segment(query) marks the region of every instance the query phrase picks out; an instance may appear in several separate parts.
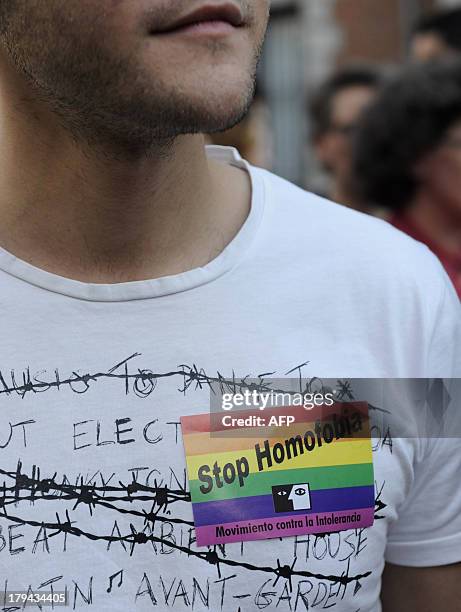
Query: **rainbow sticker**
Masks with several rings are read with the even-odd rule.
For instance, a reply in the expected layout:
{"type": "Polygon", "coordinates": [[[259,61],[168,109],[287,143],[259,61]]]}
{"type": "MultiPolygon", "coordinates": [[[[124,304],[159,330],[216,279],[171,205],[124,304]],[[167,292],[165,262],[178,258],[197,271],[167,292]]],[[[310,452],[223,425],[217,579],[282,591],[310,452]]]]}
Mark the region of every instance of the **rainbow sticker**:
{"type": "Polygon", "coordinates": [[[254,418],[254,411],[237,411],[232,419],[216,413],[181,417],[181,421],[196,533],[197,545],[201,546],[315,533],[329,532],[371,526],[374,519],[374,480],[368,406],[364,401],[317,406],[310,410],[297,406],[271,408],[254,418]]]}

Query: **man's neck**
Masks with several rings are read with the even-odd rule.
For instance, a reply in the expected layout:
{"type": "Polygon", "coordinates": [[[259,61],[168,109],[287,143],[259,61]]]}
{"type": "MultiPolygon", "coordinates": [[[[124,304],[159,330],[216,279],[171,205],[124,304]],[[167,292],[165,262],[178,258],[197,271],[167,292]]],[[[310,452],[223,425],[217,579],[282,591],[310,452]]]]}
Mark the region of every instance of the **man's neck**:
{"type": "Polygon", "coordinates": [[[248,215],[250,202],[250,187],[248,175],[240,170],[207,159],[202,136],[179,136],[165,152],[124,160],[76,142],[60,124],[54,115],[6,83],[0,96],[0,136],[2,143],[0,155],[0,246],[36,266],[51,272],[86,282],[123,282],[176,274],[208,263],[231,241],[248,215]]]}
{"type": "Polygon", "coordinates": [[[455,255],[461,254],[461,212],[457,211],[454,206],[450,207],[446,202],[439,201],[433,195],[421,192],[416,197],[412,204],[406,210],[405,214],[412,224],[424,234],[431,242],[440,247],[446,252],[455,255]]]}

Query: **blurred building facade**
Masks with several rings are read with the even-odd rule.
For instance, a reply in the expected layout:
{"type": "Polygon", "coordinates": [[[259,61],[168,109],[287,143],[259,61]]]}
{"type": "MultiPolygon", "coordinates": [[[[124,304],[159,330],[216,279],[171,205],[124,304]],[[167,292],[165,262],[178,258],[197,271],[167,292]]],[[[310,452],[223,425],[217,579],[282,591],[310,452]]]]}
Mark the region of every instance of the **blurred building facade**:
{"type": "Polygon", "coordinates": [[[461,5],[461,0],[363,0],[272,0],[272,18],[260,71],[260,80],[269,111],[272,148],[272,169],[278,174],[298,184],[310,187],[319,179],[319,171],[308,142],[309,129],[306,102],[312,90],[339,66],[353,62],[364,62],[385,65],[394,65],[405,61],[408,45],[408,36],[414,21],[425,12],[438,8],[461,5]]]}

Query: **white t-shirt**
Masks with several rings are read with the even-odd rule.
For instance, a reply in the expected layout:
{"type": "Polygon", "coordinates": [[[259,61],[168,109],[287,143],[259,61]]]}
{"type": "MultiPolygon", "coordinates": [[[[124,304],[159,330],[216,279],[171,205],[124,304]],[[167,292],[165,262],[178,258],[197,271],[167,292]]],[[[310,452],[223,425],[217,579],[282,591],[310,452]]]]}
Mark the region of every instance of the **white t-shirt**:
{"type": "Polygon", "coordinates": [[[179,417],[208,411],[210,405],[206,377],[271,374],[281,377],[301,363],[306,377],[461,377],[461,307],[442,267],[427,248],[379,220],[323,200],[241,160],[236,150],[212,147],[207,154],[250,171],[253,191],[251,213],[235,239],[209,265],[177,275],[148,281],[103,285],[81,283],[42,271],[0,249],[1,340],[0,503],[0,590],[68,590],[71,608],[118,612],[130,610],[299,611],[330,608],[353,612],[379,612],[380,577],[385,561],[412,566],[441,565],[461,561],[461,452],[453,440],[407,439],[375,439],[373,452],[377,506],[375,523],[371,528],[225,545],[208,549],[195,546],[179,417]]]}

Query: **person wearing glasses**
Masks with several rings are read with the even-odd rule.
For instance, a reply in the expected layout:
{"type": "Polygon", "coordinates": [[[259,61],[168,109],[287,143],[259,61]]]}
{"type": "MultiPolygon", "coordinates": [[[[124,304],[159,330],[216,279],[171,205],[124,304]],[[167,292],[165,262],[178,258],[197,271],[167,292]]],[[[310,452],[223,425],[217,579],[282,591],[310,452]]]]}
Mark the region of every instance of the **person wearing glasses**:
{"type": "Polygon", "coordinates": [[[328,197],[334,201],[353,208],[364,209],[364,204],[358,200],[353,190],[351,182],[351,138],[363,109],[374,99],[380,85],[381,77],[375,68],[368,66],[349,66],[335,73],[322,84],[311,99],[309,111],[314,152],[321,166],[329,177],[329,184],[328,197]]]}

